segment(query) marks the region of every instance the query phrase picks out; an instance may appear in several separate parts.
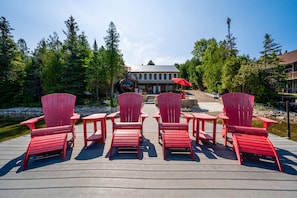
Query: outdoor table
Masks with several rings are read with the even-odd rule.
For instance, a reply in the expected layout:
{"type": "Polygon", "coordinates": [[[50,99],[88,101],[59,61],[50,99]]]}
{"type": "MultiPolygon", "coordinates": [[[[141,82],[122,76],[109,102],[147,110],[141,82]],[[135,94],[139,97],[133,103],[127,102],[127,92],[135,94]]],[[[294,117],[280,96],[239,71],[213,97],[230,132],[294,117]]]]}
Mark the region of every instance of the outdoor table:
{"type": "Polygon", "coordinates": [[[216,122],[217,118],[214,116],[209,115],[204,113],[192,113],[194,117],[193,122],[193,136],[196,136],[196,142],[198,145],[200,139],[201,140],[211,140],[215,146],[216,142],[216,122]],[[213,127],[212,134],[211,136],[209,132],[208,134],[205,129],[205,121],[212,121],[213,123],[213,127]],[[201,121],[201,126],[200,124],[201,121]]]}
{"type": "Polygon", "coordinates": [[[98,114],[93,114],[82,118],[83,120],[84,141],[84,146],[87,147],[87,141],[98,141],[100,140],[103,145],[105,143],[106,135],[106,113],[100,113],[98,114]],[[92,135],[88,137],[87,134],[87,123],[89,122],[93,122],[93,133],[92,135]],[[101,128],[99,129],[97,129],[97,122],[100,122],[101,126],[101,128]]]}

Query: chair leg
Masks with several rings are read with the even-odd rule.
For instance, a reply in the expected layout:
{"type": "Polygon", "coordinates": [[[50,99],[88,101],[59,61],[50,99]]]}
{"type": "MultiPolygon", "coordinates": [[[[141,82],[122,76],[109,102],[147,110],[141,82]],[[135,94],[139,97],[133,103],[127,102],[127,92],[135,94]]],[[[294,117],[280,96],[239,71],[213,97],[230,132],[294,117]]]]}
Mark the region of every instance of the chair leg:
{"type": "Polygon", "coordinates": [[[278,154],[275,149],[275,148],[269,139],[267,137],[267,140],[270,145],[274,155],[275,161],[278,167],[280,172],[283,172],[283,168],[279,158],[278,154]]]}
{"type": "Polygon", "coordinates": [[[163,155],[163,159],[166,160],[166,144],[164,136],[165,137],[163,134],[162,139],[162,145],[163,155]]]}
{"type": "Polygon", "coordinates": [[[233,149],[234,149],[238,160],[240,165],[242,165],[242,158],[241,154],[237,140],[237,136],[235,135],[233,135],[233,149]]]}
{"type": "Polygon", "coordinates": [[[27,167],[28,161],[30,157],[28,154],[28,152],[26,152],[25,155],[22,167],[23,172],[27,167]]]}
{"type": "Polygon", "coordinates": [[[190,140],[190,146],[189,144],[190,148],[190,152],[192,160],[194,160],[194,155],[192,147],[192,144],[190,140]]]}
{"type": "Polygon", "coordinates": [[[28,146],[25,154],[23,163],[22,168],[23,172],[27,167],[28,161],[30,157],[29,154],[29,150],[31,145],[31,141],[28,146]]]}
{"type": "Polygon", "coordinates": [[[110,148],[109,153],[109,161],[112,157],[113,146],[114,138],[114,134],[115,136],[114,132],[112,135],[112,139],[110,148]]]}
{"type": "MultiPolygon", "coordinates": [[[[65,141],[62,152],[62,161],[64,161],[66,157],[67,147],[67,140],[65,140],[65,141]]],[[[66,139],[67,139],[67,138],[66,137],[66,139]]]]}
{"type": "Polygon", "coordinates": [[[113,147],[111,145],[109,152],[109,160],[111,160],[112,156],[113,147]]]}
{"type": "Polygon", "coordinates": [[[138,139],[137,152],[137,158],[140,159],[140,139],[138,139]]]}

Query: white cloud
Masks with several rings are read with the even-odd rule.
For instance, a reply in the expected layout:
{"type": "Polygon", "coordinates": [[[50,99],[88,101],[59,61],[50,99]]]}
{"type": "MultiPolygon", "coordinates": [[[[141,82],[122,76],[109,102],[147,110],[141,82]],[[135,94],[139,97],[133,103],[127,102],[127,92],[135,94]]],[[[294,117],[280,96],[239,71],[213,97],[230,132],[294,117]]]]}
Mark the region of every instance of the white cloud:
{"type": "Polygon", "coordinates": [[[126,65],[144,65],[148,63],[151,59],[155,64],[160,65],[172,65],[176,63],[185,63],[186,60],[190,58],[191,57],[175,56],[176,57],[168,56],[163,56],[164,53],[160,53],[159,45],[163,42],[163,39],[156,39],[156,42],[144,42],[146,41],[134,42],[130,41],[127,37],[123,37],[125,38],[121,39],[120,46],[121,51],[126,65]]]}

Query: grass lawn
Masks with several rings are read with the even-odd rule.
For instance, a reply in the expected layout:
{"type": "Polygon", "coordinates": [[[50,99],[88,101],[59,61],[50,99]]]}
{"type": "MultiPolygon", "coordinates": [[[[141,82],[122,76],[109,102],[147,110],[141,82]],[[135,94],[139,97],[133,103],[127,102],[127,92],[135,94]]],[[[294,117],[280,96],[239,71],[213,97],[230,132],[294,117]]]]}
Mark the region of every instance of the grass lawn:
{"type": "MultiPolygon", "coordinates": [[[[278,124],[272,124],[268,129],[269,133],[271,133],[277,135],[281,137],[287,137],[287,132],[288,128],[287,126],[287,122],[278,121],[278,124]]],[[[290,139],[297,142],[297,123],[291,123],[290,121],[290,131],[291,137],[290,139]]],[[[263,127],[263,126],[262,122],[258,121],[254,121],[253,124],[253,126],[259,127],[263,127]]]]}
{"type": "Polygon", "coordinates": [[[20,123],[22,120],[14,118],[4,117],[0,117],[0,142],[1,142],[18,137],[22,136],[29,133],[30,132],[28,128],[28,127],[20,125],[20,123]]]}

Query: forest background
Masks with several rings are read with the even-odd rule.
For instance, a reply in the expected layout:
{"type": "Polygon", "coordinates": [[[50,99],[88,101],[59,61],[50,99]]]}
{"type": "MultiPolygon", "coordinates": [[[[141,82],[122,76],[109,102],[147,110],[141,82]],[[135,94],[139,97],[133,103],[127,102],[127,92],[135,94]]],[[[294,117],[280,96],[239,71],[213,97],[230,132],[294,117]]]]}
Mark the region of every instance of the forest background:
{"type": "MultiPolygon", "coordinates": [[[[3,15],[0,19],[0,108],[19,106],[39,106],[41,95],[57,92],[67,92],[77,96],[77,104],[87,104],[102,101],[106,99],[114,98],[114,83],[125,76],[126,72],[123,57],[119,48],[120,36],[114,23],[110,22],[104,38],[105,44],[99,47],[96,41],[90,46],[84,32],[80,30],[73,16],[65,21],[66,28],[63,32],[67,38],[63,41],[60,40],[59,35],[55,32],[46,39],[41,39],[34,51],[29,50],[24,39],[14,41],[12,31],[14,30],[7,19],[3,15]]],[[[195,42],[191,59],[182,64],[174,64],[180,71],[180,77],[186,78],[193,84],[193,88],[209,92],[219,92],[220,94],[237,91],[251,94],[255,96],[257,102],[262,102],[271,104],[275,103],[278,93],[285,85],[285,78],[284,67],[279,64],[278,56],[282,54],[280,44],[274,42],[270,34],[266,33],[263,39],[263,49],[258,59],[252,59],[247,55],[239,56],[235,38],[231,32],[231,19],[227,18],[226,23],[228,31],[224,40],[218,41],[214,38],[203,38],[195,42]]],[[[110,104],[113,105],[113,99],[110,104]]]]}

